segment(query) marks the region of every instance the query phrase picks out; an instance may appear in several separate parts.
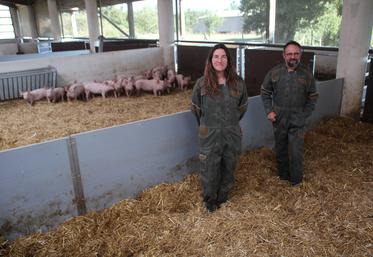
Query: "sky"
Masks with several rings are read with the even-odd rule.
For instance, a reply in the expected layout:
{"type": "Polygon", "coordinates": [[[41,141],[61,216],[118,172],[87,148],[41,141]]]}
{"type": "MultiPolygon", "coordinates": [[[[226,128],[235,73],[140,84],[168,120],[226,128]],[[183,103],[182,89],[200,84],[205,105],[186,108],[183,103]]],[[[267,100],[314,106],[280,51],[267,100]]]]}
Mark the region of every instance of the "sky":
{"type": "MultiPolygon", "coordinates": [[[[235,2],[238,6],[240,2],[240,0],[182,0],[182,5],[185,9],[202,10],[208,9],[212,11],[221,11],[229,9],[231,5],[231,3],[235,2]]],[[[143,1],[134,2],[134,9],[138,9],[137,8],[141,9],[146,5],[153,6],[155,7],[157,3],[157,0],[147,0],[143,1]]]]}
{"type": "Polygon", "coordinates": [[[203,10],[205,9],[221,11],[224,10],[229,9],[232,2],[236,2],[236,4],[239,4],[240,0],[182,0],[182,7],[183,5],[185,9],[199,9],[203,10]]]}

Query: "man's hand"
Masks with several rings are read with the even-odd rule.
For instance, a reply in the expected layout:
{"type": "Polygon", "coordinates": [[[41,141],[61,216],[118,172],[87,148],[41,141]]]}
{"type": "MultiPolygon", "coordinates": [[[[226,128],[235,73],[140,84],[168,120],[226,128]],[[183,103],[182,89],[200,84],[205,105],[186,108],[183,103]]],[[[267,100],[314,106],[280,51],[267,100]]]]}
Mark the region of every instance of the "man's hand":
{"type": "Polygon", "coordinates": [[[267,118],[267,119],[271,121],[272,123],[276,121],[276,113],[272,111],[273,112],[268,113],[267,118]]]}

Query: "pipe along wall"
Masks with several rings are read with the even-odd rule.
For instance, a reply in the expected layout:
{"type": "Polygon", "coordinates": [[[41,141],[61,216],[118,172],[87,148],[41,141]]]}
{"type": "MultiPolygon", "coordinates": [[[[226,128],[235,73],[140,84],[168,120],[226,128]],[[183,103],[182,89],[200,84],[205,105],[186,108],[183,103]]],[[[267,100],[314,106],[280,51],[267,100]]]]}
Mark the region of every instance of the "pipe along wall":
{"type": "MultiPolygon", "coordinates": [[[[151,186],[164,182],[171,182],[180,180],[190,172],[198,170],[198,148],[197,125],[193,114],[189,111],[179,113],[73,135],[55,140],[2,151],[0,153],[0,221],[1,233],[9,240],[32,232],[48,230],[70,218],[88,211],[106,208],[123,199],[135,197],[138,193],[151,186]]],[[[241,122],[243,134],[243,151],[273,145],[273,133],[271,125],[266,119],[260,96],[249,98],[248,111],[241,122]]],[[[309,121],[310,125],[324,117],[339,115],[342,93],[343,80],[339,79],[317,83],[320,95],[316,109],[309,121]]]]}

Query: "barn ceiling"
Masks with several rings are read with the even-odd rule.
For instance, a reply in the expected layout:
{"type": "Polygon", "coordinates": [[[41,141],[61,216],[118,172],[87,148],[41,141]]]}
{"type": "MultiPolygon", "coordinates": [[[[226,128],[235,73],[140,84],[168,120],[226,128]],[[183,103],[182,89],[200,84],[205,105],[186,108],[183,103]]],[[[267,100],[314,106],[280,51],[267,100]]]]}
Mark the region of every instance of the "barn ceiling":
{"type": "MultiPolygon", "coordinates": [[[[58,6],[60,10],[64,10],[69,9],[76,7],[83,9],[85,8],[85,0],[56,0],[58,6]]],[[[16,5],[14,4],[27,5],[32,5],[37,1],[35,0],[0,0],[0,5],[5,5],[10,7],[14,7],[16,5]]],[[[130,1],[131,0],[97,0],[97,4],[103,6],[113,5],[117,4],[126,3],[130,1]]],[[[132,0],[132,2],[139,1],[141,0],[132,0]]],[[[47,2],[47,0],[44,1],[47,2]]],[[[42,0],[37,0],[40,1],[42,0]]]]}
{"type": "MultiPolygon", "coordinates": [[[[56,0],[58,4],[60,10],[64,10],[69,9],[76,7],[80,8],[81,9],[85,9],[85,1],[83,0],[56,0]]],[[[105,6],[118,4],[125,3],[129,2],[129,0],[97,0],[97,5],[105,6]]],[[[132,2],[138,1],[140,0],[132,0],[132,2]]]]}
{"type": "Polygon", "coordinates": [[[15,4],[28,5],[32,5],[34,2],[34,0],[0,0],[0,4],[3,5],[9,6],[11,7],[15,5],[15,4]]]}

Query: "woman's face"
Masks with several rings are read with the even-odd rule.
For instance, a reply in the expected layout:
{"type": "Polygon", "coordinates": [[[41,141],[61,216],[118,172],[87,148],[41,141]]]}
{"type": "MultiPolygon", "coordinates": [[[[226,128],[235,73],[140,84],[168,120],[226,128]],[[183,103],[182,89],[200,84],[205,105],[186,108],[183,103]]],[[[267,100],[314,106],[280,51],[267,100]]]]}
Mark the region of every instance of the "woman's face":
{"type": "Polygon", "coordinates": [[[212,65],[214,69],[218,72],[226,71],[224,70],[227,68],[228,60],[227,56],[224,50],[225,49],[217,49],[213,52],[212,61],[212,65]]]}

